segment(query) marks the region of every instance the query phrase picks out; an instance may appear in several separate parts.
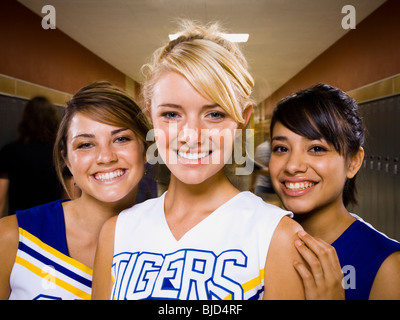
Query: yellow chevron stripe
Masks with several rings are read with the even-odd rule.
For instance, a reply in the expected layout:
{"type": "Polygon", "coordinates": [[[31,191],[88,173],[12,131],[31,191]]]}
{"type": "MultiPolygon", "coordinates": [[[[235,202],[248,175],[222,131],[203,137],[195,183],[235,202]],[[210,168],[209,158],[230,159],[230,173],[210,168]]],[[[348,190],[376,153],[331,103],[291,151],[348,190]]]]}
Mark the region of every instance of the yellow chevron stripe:
{"type": "Polygon", "coordinates": [[[93,272],[91,268],[90,268],[78,261],[66,255],[46,244],[36,237],[27,231],[21,228],[19,228],[19,234],[24,237],[28,239],[34,243],[42,249],[53,255],[63,261],[75,267],[85,273],[91,276],[93,272]]]}
{"type": "Polygon", "coordinates": [[[15,262],[26,268],[32,272],[40,277],[50,279],[54,279],[54,283],[60,287],[68,291],[82,299],[86,300],[90,300],[92,295],[88,293],[81,290],[62,280],[44,271],[38,267],[34,265],[28,261],[18,256],[17,255],[15,262]]]}
{"type": "Polygon", "coordinates": [[[264,269],[261,269],[259,272],[259,276],[254,278],[255,279],[250,280],[242,285],[242,287],[244,291],[245,292],[249,291],[258,285],[262,283],[261,282],[264,278],[264,269]]]}
{"type": "MultiPolygon", "coordinates": [[[[259,272],[259,276],[256,277],[243,284],[242,285],[242,286],[244,293],[249,291],[254,288],[258,285],[262,283],[261,282],[264,278],[264,269],[261,269],[259,272]]],[[[232,300],[232,296],[233,295],[229,294],[222,300],[232,300]]]]}

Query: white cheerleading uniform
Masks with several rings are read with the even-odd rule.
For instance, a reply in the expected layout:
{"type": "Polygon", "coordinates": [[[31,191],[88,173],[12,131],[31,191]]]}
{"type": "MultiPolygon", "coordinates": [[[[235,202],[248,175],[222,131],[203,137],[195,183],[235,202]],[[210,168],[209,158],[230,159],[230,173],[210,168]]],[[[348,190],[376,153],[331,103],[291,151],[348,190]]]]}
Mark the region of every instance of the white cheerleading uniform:
{"type": "Polygon", "coordinates": [[[262,298],[264,291],[264,269],[270,243],[274,232],[282,217],[291,213],[266,203],[250,192],[241,192],[222,205],[190,230],[179,240],[175,239],[165,219],[164,206],[165,193],[157,199],[151,199],[124,211],[118,216],[115,231],[114,253],[112,266],[113,284],[111,299],[177,299],[181,300],[194,299],[200,300],[223,299],[245,300],[262,298]]]}
{"type": "Polygon", "coordinates": [[[19,245],[13,268],[10,277],[11,292],[9,298],[11,300],[67,300],[78,299],[91,300],[92,270],[78,261],[69,256],[66,238],[64,216],[61,200],[22,211],[16,212],[19,229],[19,245]]]}

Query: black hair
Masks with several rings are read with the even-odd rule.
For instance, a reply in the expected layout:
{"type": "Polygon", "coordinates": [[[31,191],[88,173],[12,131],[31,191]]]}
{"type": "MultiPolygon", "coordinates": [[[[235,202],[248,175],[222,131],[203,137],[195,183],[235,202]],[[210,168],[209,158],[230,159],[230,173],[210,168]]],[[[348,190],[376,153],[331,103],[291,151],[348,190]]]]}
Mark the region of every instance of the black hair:
{"type": "MultiPolygon", "coordinates": [[[[297,92],[281,100],[277,105],[273,113],[270,126],[270,133],[272,137],[274,127],[277,121],[281,123],[290,130],[311,140],[323,139],[333,146],[338,153],[346,158],[356,154],[359,149],[364,144],[365,130],[360,116],[358,113],[358,106],[356,102],[344,92],[334,87],[324,84],[319,84],[297,92]]],[[[356,175],[351,179],[347,179],[344,187],[343,196],[343,202],[346,207],[349,204],[357,204],[356,195],[356,175]]]]}

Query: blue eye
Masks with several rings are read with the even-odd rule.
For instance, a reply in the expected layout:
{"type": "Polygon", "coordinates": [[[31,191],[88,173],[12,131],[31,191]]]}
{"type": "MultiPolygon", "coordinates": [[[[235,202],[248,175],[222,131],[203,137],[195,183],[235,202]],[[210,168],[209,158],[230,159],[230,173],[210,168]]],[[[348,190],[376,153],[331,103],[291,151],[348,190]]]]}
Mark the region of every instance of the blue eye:
{"type": "Polygon", "coordinates": [[[167,119],[169,120],[173,120],[177,118],[179,116],[178,113],[171,111],[167,111],[169,112],[163,112],[161,115],[162,117],[167,119]]]}
{"type": "Polygon", "coordinates": [[[213,120],[217,120],[226,118],[226,115],[224,113],[217,111],[213,111],[215,112],[210,112],[207,116],[213,119],[213,120]]]}

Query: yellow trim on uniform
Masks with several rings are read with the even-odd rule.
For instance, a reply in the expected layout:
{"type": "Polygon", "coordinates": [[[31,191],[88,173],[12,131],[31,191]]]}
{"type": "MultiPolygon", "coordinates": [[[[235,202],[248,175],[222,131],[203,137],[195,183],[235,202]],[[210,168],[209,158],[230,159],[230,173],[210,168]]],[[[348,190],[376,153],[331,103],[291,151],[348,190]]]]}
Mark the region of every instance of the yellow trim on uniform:
{"type": "MultiPolygon", "coordinates": [[[[261,283],[264,278],[264,273],[265,269],[261,269],[259,272],[259,276],[256,277],[241,285],[244,293],[249,291],[254,288],[261,283]]],[[[223,300],[232,300],[232,294],[228,294],[223,300]]]]}
{"type": "Polygon", "coordinates": [[[91,268],[88,267],[82,263],[66,255],[46,244],[36,237],[27,231],[21,228],[19,228],[19,234],[28,239],[34,243],[42,249],[58,258],[63,261],[73,266],[91,276],[93,272],[91,268]]]}
{"type": "Polygon", "coordinates": [[[54,279],[54,281],[51,281],[60,287],[68,291],[82,299],[86,300],[90,300],[91,298],[91,294],[85,292],[60,279],[54,276],[41,269],[28,261],[18,256],[17,255],[15,262],[26,268],[32,272],[40,277],[49,279],[54,279]]]}
{"type": "Polygon", "coordinates": [[[259,276],[243,284],[242,283],[242,287],[244,291],[245,292],[249,291],[258,285],[262,283],[261,282],[264,278],[264,269],[261,269],[259,272],[259,276]]]}

